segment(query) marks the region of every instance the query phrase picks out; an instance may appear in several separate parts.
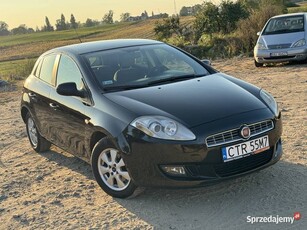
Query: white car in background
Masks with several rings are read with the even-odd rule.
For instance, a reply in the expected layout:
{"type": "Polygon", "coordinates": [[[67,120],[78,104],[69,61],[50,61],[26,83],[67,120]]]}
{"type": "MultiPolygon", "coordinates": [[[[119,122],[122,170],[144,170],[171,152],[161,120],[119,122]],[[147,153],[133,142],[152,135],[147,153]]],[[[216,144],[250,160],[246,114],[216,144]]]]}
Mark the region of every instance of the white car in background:
{"type": "Polygon", "coordinates": [[[306,41],[307,37],[307,13],[297,13],[293,14],[287,14],[275,16],[268,20],[262,31],[258,33],[259,37],[256,45],[254,51],[255,66],[260,67],[267,63],[285,62],[292,61],[302,61],[307,60],[307,45],[306,41]]]}

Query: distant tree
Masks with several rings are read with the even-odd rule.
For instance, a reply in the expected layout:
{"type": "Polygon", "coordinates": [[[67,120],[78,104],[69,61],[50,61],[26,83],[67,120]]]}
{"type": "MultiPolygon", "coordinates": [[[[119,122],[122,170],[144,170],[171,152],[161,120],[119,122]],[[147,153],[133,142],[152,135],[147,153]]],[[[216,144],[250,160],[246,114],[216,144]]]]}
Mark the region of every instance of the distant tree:
{"type": "Polygon", "coordinates": [[[85,27],[90,27],[94,26],[93,20],[89,18],[88,17],[85,23],[85,27]]]}
{"type": "Polygon", "coordinates": [[[147,11],[145,10],[144,13],[144,15],[147,19],[149,17],[147,11]]]}
{"type": "Polygon", "coordinates": [[[196,15],[201,9],[202,6],[199,4],[197,4],[193,6],[192,9],[192,15],[196,15]]]}
{"type": "Polygon", "coordinates": [[[196,15],[196,18],[194,22],[195,37],[195,41],[198,41],[201,36],[205,33],[211,35],[216,32],[220,31],[219,14],[219,7],[210,2],[206,2],[204,3],[203,3],[202,7],[196,15]]]}
{"type": "Polygon", "coordinates": [[[180,11],[179,15],[182,16],[188,16],[189,15],[188,8],[185,6],[183,6],[180,11]]]}
{"type": "Polygon", "coordinates": [[[49,20],[47,16],[45,18],[45,24],[42,28],[42,31],[54,31],[54,27],[52,26],[51,25],[49,20]]]}
{"type": "Polygon", "coordinates": [[[220,32],[224,34],[230,33],[234,31],[239,20],[249,17],[249,13],[244,5],[240,2],[234,2],[230,0],[223,0],[219,5],[215,5],[210,2],[205,2],[200,9],[196,15],[196,18],[194,22],[195,36],[195,41],[198,41],[202,34],[209,34],[211,37],[213,33],[220,32]]]}
{"type": "Polygon", "coordinates": [[[98,25],[99,25],[99,21],[90,19],[91,18],[87,18],[87,19],[84,25],[86,27],[92,27],[98,25]]]}
{"type": "Polygon", "coordinates": [[[154,16],[154,12],[152,10],[152,18],[154,16]]]}
{"type": "Polygon", "coordinates": [[[11,32],[13,35],[22,34],[32,33],[35,32],[33,28],[26,28],[28,27],[24,24],[21,24],[21,25],[17,27],[12,29],[11,32]]]}
{"type": "Polygon", "coordinates": [[[148,14],[146,10],[141,14],[141,19],[144,20],[144,19],[148,19],[149,15],[148,17],[148,14]]]}
{"type": "Polygon", "coordinates": [[[109,10],[109,12],[105,14],[102,21],[107,24],[113,24],[113,16],[114,12],[111,10],[109,10]]]}
{"type": "Polygon", "coordinates": [[[161,40],[169,38],[174,34],[181,35],[182,33],[182,29],[180,26],[180,20],[178,16],[173,16],[175,17],[172,17],[164,19],[163,20],[162,22],[157,22],[154,28],[154,31],[157,37],[161,40]]]}
{"type": "Polygon", "coordinates": [[[238,2],[234,2],[226,0],[227,1],[222,1],[220,5],[219,6],[219,14],[220,28],[221,32],[225,34],[233,31],[236,29],[236,25],[239,20],[247,18],[249,15],[248,11],[246,9],[242,3],[238,2]]]}
{"type": "Polygon", "coordinates": [[[183,6],[180,11],[179,15],[182,16],[196,15],[198,12],[202,7],[200,4],[196,4],[198,5],[195,5],[191,7],[189,7],[183,6]]]}
{"type": "Polygon", "coordinates": [[[76,29],[78,27],[78,23],[77,23],[73,14],[71,14],[70,23],[70,27],[76,29]]]}
{"type": "Polygon", "coordinates": [[[6,22],[2,21],[0,21],[0,36],[3,36],[11,34],[10,33],[8,29],[8,24],[6,22]]]}
{"type": "Polygon", "coordinates": [[[57,20],[56,21],[56,30],[57,30],[59,31],[68,29],[68,28],[67,24],[65,20],[65,16],[62,14],[61,13],[61,18],[57,20]]]}
{"type": "Polygon", "coordinates": [[[36,31],[34,29],[30,27],[29,29],[28,27],[28,33],[34,33],[36,31]]]}
{"type": "Polygon", "coordinates": [[[130,13],[126,12],[127,13],[122,13],[120,17],[120,21],[123,22],[127,21],[128,19],[131,15],[130,13]]]}

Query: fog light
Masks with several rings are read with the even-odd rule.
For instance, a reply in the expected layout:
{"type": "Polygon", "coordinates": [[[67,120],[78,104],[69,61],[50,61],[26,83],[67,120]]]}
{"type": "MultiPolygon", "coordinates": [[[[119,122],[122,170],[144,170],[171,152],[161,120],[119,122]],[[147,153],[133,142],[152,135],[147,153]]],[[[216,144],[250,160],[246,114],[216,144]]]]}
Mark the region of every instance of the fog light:
{"type": "Polygon", "coordinates": [[[161,167],[163,171],[170,175],[177,176],[182,176],[186,175],[186,173],[184,167],[180,166],[163,166],[161,167]]]}

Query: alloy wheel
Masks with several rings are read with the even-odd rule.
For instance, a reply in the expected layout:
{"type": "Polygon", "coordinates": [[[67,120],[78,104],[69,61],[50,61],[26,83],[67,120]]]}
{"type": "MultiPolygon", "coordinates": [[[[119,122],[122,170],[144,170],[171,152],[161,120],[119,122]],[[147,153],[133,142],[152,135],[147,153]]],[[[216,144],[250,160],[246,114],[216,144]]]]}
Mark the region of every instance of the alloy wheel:
{"type": "Polygon", "coordinates": [[[32,118],[30,116],[27,121],[27,125],[29,138],[33,146],[36,147],[38,144],[38,134],[36,126],[32,118]]]}
{"type": "Polygon", "coordinates": [[[98,159],[98,170],[101,178],[106,185],[113,190],[118,191],[122,191],[126,189],[129,185],[131,179],[127,170],[124,162],[118,150],[117,150],[113,148],[108,148],[101,152],[98,159]]]}

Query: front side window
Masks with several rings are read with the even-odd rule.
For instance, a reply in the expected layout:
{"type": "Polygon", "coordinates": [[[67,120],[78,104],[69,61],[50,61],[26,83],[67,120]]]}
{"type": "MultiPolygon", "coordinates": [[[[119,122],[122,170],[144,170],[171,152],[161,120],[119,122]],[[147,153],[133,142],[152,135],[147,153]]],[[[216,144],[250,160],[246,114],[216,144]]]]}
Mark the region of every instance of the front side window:
{"type": "Polygon", "coordinates": [[[39,77],[44,81],[50,84],[52,84],[52,79],[54,67],[55,60],[57,55],[53,54],[45,57],[44,58],[42,62],[42,67],[41,65],[40,73],[39,77]]]}
{"type": "Polygon", "coordinates": [[[291,33],[304,31],[304,17],[302,16],[285,16],[287,17],[283,17],[275,18],[271,19],[267,25],[263,33],[263,35],[277,34],[287,33],[291,33]]]}
{"type": "Polygon", "coordinates": [[[82,76],[82,75],[79,69],[76,64],[72,59],[65,55],[61,55],[61,57],[59,63],[57,74],[57,80],[56,84],[57,86],[60,84],[65,83],[72,82],[76,83],[77,88],[81,89],[83,87],[82,76]]]}
{"type": "Polygon", "coordinates": [[[126,86],[147,87],[156,84],[168,83],[172,81],[183,80],[190,78],[208,75],[209,73],[204,67],[195,60],[184,53],[172,47],[165,44],[156,44],[152,45],[147,45],[115,49],[84,54],[85,61],[89,66],[100,85],[104,90],[111,89],[121,89],[126,86]]]}

